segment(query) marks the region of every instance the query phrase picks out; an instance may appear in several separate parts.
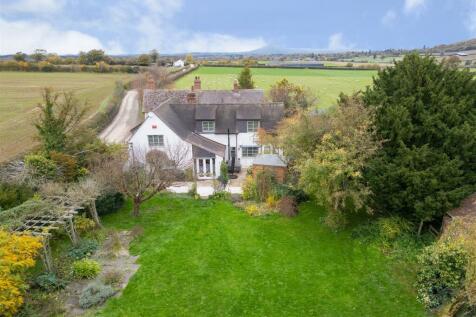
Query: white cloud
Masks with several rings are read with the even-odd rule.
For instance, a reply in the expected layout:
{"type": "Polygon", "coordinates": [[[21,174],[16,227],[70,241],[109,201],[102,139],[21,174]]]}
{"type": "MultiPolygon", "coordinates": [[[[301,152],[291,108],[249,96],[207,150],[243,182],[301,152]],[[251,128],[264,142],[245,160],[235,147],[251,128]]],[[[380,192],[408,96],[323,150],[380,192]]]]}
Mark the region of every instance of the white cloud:
{"type": "Polygon", "coordinates": [[[382,24],[386,26],[393,26],[397,18],[397,13],[393,10],[388,10],[382,18],[381,21],[382,24]]]}
{"type": "MultiPolygon", "coordinates": [[[[37,49],[46,49],[47,51],[62,54],[76,54],[80,51],[84,51],[96,48],[107,50],[97,38],[81,32],[70,30],[57,30],[48,23],[28,21],[17,21],[11,22],[0,18],[0,54],[14,53],[20,51],[30,53],[37,49]]],[[[108,52],[115,50],[118,54],[121,48],[116,45],[109,48],[108,52]]]]}
{"type": "Polygon", "coordinates": [[[353,44],[347,43],[344,40],[343,34],[341,33],[333,33],[329,38],[328,43],[328,47],[327,49],[331,51],[343,51],[352,49],[354,46],[353,44]]]}
{"type": "Polygon", "coordinates": [[[265,46],[266,42],[260,37],[239,37],[229,34],[197,32],[198,31],[180,29],[173,24],[173,17],[181,8],[183,4],[181,0],[147,0],[142,4],[146,7],[139,11],[135,8],[128,7],[128,4],[123,2],[110,11],[113,19],[134,25],[134,29],[138,36],[137,44],[139,51],[147,51],[156,48],[161,51],[170,53],[189,52],[244,52],[257,49],[265,46]]]}
{"type": "Polygon", "coordinates": [[[174,47],[174,51],[199,52],[245,52],[254,50],[265,46],[266,42],[261,38],[240,38],[225,34],[205,33],[192,33],[182,41],[178,41],[174,47]]]}
{"type": "Polygon", "coordinates": [[[0,51],[10,53],[18,51],[31,51],[37,48],[44,48],[51,52],[66,53],[76,53],[80,50],[85,50],[93,48],[103,48],[110,54],[122,52],[121,45],[127,48],[128,53],[144,52],[155,48],[164,53],[201,52],[242,52],[257,49],[267,44],[261,37],[244,37],[216,32],[208,33],[193,29],[180,28],[174,19],[183,7],[183,0],[116,0],[113,6],[104,5],[99,1],[87,1],[88,9],[93,13],[89,19],[77,18],[74,8],[75,1],[61,0],[17,0],[17,2],[8,6],[8,10],[0,12],[3,25],[0,31],[0,51]],[[21,13],[22,17],[18,20],[13,20],[9,13],[21,13]],[[102,41],[92,34],[101,34],[102,41]],[[52,17],[52,12],[57,13],[52,17]]]}
{"type": "Polygon", "coordinates": [[[10,3],[6,3],[2,0],[1,7],[3,13],[23,13],[43,15],[44,14],[49,14],[61,11],[65,3],[64,0],[23,0],[11,1],[10,3]]]}
{"type": "Polygon", "coordinates": [[[426,0],[405,0],[404,7],[404,12],[408,14],[418,12],[422,9],[425,5],[426,0]]]}
{"type": "Polygon", "coordinates": [[[468,14],[466,22],[466,26],[472,35],[472,36],[476,36],[476,0],[472,0],[470,4],[470,9],[468,12],[468,14]]]}

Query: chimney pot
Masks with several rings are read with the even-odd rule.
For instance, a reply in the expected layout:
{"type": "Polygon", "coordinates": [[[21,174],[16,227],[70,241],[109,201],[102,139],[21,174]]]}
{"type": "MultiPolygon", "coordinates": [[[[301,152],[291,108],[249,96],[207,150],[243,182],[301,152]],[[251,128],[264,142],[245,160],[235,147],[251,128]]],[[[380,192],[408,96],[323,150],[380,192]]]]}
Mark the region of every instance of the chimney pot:
{"type": "Polygon", "coordinates": [[[199,76],[196,76],[194,82],[194,90],[201,90],[201,81],[199,76]]]}

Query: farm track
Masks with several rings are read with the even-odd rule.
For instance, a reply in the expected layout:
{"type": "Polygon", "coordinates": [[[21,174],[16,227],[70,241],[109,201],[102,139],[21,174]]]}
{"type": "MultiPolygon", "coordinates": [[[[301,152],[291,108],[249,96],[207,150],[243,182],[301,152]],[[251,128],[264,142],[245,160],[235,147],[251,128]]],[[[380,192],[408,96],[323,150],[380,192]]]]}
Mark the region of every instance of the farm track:
{"type": "Polygon", "coordinates": [[[127,92],[123,99],[118,113],[111,124],[102,132],[100,133],[99,137],[103,140],[108,143],[124,143],[130,135],[130,130],[138,124],[140,123],[139,113],[138,92],[133,90],[127,92]]]}

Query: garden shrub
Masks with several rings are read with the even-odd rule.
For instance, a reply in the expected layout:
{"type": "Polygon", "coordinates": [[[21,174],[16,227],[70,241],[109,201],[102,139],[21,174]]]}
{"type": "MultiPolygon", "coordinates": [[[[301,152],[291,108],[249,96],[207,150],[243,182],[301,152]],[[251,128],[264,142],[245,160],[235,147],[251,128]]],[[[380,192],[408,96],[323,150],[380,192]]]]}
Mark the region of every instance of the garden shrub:
{"type": "Polygon", "coordinates": [[[38,275],[35,279],[35,285],[44,291],[49,292],[57,290],[62,289],[66,286],[66,281],[57,277],[55,273],[44,273],[40,275],[38,275]]]}
{"type": "Polygon", "coordinates": [[[119,271],[107,271],[102,277],[102,281],[107,285],[116,286],[120,284],[122,282],[123,278],[123,274],[119,271]]]}
{"type": "Polygon", "coordinates": [[[209,197],[210,199],[221,200],[225,199],[227,200],[231,199],[231,194],[229,192],[223,191],[216,191],[209,197]]]}
{"type": "Polygon", "coordinates": [[[256,200],[262,202],[264,202],[269,195],[271,194],[274,189],[276,182],[274,175],[271,171],[267,170],[264,170],[257,172],[255,176],[256,188],[256,200]]]}
{"type": "Polygon", "coordinates": [[[92,283],[87,287],[83,290],[80,296],[79,303],[80,307],[84,309],[98,305],[104,303],[107,299],[115,294],[114,290],[111,286],[100,283],[92,283]]]}
{"type": "Polygon", "coordinates": [[[14,316],[23,303],[23,294],[25,287],[25,271],[35,265],[35,258],[39,251],[42,245],[39,238],[25,235],[17,235],[0,229],[0,314],[4,316],[14,316]]]}
{"type": "Polygon", "coordinates": [[[25,185],[2,183],[0,185],[0,210],[4,209],[8,209],[12,208],[21,204],[33,196],[33,190],[29,187],[25,185]]]}
{"type": "Polygon", "coordinates": [[[49,155],[51,159],[56,165],[63,181],[66,182],[71,182],[77,179],[78,175],[78,164],[76,159],[72,156],[61,152],[51,151],[49,155]]]}
{"type": "Polygon", "coordinates": [[[259,209],[257,205],[255,204],[251,204],[245,207],[245,209],[246,213],[251,216],[259,215],[259,209]]]}
{"type": "Polygon", "coordinates": [[[191,187],[189,191],[188,192],[189,195],[195,198],[196,198],[197,194],[198,196],[197,189],[197,182],[195,182],[197,181],[193,182],[191,187]]]}
{"type": "Polygon", "coordinates": [[[125,201],[123,193],[118,192],[108,192],[96,198],[96,209],[99,216],[100,216],[116,212],[118,210],[122,207],[125,201]]]}
{"type": "Polygon", "coordinates": [[[274,194],[269,194],[266,200],[266,204],[268,208],[272,208],[272,209],[276,208],[278,201],[278,200],[274,194]]]}
{"type": "Polygon", "coordinates": [[[95,227],[96,226],[93,220],[89,218],[87,218],[85,214],[81,214],[83,215],[77,216],[74,219],[74,225],[78,233],[84,233],[93,230],[95,227]]]}
{"type": "Polygon", "coordinates": [[[97,276],[99,273],[101,269],[100,264],[96,261],[89,259],[82,259],[77,261],[73,262],[72,266],[73,274],[74,277],[80,279],[91,279],[97,276]]]}
{"type": "Polygon", "coordinates": [[[274,195],[278,198],[281,198],[285,196],[290,196],[294,198],[297,204],[308,201],[309,199],[309,195],[308,195],[301,189],[297,189],[287,184],[283,184],[277,183],[274,186],[273,191],[274,195]]]}
{"type": "Polygon", "coordinates": [[[294,198],[290,196],[285,196],[278,201],[276,206],[278,210],[281,214],[285,216],[290,217],[296,216],[298,212],[296,200],[294,198]]]}
{"type": "Polygon", "coordinates": [[[228,171],[228,166],[224,160],[223,160],[220,165],[220,172],[219,181],[224,185],[226,185],[227,184],[229,180],[228,171]]]}
{"type": "Polygon", "coordinates": [[[57,175],[58,168],[55,162],[41,155],[32,154],[25,157],[25,164],[29,171],[32,176],[36,178],[45,179],[50,179],[48,180],[54,179],[57,175]]]}
{"type": "Polygon", "coordinates": [[[377,224],[378,232],[380,238],[385,241],[392,241],[404,234],[408,233],[411,229],[411,223],[405,219],[397,216],[393,216],[391,217],[383,217],[378,219],[376,223],[377,224]]]}
{"type": "Polygon", "coordinates": [[[465,277],[466,266],[468,259],[467,253],[460,245],[451,243],[441,243],[426,247],[418,258],[419,269],[417,273],[417,280],[416,285],[419,301],[423,303],[427,308],[434,308],[439,306],[454,295],[455,291],[460,290],[465,277]]]}
{"type": "Polygon", "coordinates": [[[80,260],[87,257],[91,256],[97,249],[98,247],[98,243],[94,240],[81,240],[78,245],[79,246],[73,247],[68,251],[68,256],[73,259],[76,260],[80,260]]]}
{"type": "Polygon", "coordinates": [[[243,193],[242,195],[244,200],[255,200],[257,196],[257,192],[256,183],[253,177],[251,176],[247,176],[244,183],[243,182],[242,189],[243,193]]]}
{"type": "Polygon", "coordinates": [[[329,211],[324,219],[323,223],[330,228],[330,229],[335,230],[341,229],[345,227],[348,221],[345,214],[344,213],[337,210],[333,210],[335,211],[329,211]]]}

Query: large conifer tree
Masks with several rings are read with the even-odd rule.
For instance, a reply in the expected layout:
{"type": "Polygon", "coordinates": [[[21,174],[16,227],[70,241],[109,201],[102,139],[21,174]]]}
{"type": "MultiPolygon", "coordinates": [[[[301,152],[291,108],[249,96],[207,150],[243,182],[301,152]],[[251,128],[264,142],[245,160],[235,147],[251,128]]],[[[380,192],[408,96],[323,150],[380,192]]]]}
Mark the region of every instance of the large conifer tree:
{"type": "Polygon", "coordinates": [[[247,66],[245,66],[241,72],[238,79],[240,89],[253,89],[254,87],[254,83],[252,79],[252,76],[250,68],[247,66]]]}
{"type": "Polygon", "coordinates": [[[446,211],[459,204],[462,199],[476,190],[476,81],[470,72],[458,70],[452,65],[437,62],[434,58],[412,54],[405,57],[403,61],[396,63],[395,67],[382,70],[374,80],[374,85],[365,92],[364,99],[367,106],[375,108],[375,123],[376,135],[384,141],[382,148],[368,166],[366,177],[374,194],[373,201],[377,210],[404,215],[422,223],[442,216],[446,211]]]}

